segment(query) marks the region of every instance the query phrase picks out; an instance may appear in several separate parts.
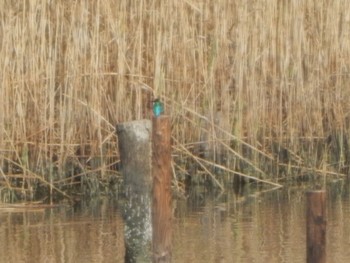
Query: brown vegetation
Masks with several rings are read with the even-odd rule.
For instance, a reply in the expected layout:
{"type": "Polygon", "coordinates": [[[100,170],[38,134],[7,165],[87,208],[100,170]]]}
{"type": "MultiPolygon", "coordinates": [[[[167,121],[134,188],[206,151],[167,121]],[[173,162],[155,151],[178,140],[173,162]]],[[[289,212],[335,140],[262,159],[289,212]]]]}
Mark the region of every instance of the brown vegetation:
{"type": "Polygon", "coordinates": [[[341,0],[331,1],[252,1],[234,0],[132,1],[126,0],[66,1],[33,0],[29,1],[1,1],[0,6],[0,61],[1,65],[0,110],[0,158],[1,196],[4,201],[11,197],[8,193],[15,189],[25,193],[34,193],[38,185],[50,186],[51,191],[96,177],[102,186],[110,180],[110,172],[118,159],[114,129],[116,123],[135,119],[148,118],[151,98],[158,95],[165,103],[167,112],[172,116],[175,153],[190,156],[197,155],[198,142],[205,140],[212,143],[205,144],[206,151],[217,152],[226,156],[220,163],[231,169],[273,181],[286,176],[295,167],[314,172],[337,173],[346,171],[350,159],[348,151],[350,96],[349,84],[350,24],[350,2],[341,0]]]}

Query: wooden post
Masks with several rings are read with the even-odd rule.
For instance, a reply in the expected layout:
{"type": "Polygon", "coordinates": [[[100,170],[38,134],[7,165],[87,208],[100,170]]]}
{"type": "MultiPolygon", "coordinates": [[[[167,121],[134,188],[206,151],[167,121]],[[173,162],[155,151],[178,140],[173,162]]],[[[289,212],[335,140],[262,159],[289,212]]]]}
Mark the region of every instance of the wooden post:
{"type": "Polygon", "coordinates": [[[172,222],[172,205],[171,182],[172,178],[171,159],[171,125],[169,116],[165,115],[152,118],[152,173],[153,181],[152,214],[152,218],[153,263],[166,263],[171,262],[172,222]]]}
{"type": "Polygon", "coordinates": [[[311,191],[306,193],[307,201],[307,213],[306,211],[307,219],[307,263],[326,263],[326,191],[311,191]]]}

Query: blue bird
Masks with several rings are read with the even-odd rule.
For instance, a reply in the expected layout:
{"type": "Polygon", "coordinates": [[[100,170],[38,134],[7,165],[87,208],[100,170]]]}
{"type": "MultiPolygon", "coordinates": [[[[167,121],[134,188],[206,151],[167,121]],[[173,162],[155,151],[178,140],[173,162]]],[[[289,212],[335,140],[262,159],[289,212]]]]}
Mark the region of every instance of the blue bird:
{"type": "Polygon", "coordinates": [[[164,106],[162,102],[161,102],[159,98],[157,98],[153,100],[153,110],[154,116],[158,117],[159,116],[164,113],[164,106]]]}

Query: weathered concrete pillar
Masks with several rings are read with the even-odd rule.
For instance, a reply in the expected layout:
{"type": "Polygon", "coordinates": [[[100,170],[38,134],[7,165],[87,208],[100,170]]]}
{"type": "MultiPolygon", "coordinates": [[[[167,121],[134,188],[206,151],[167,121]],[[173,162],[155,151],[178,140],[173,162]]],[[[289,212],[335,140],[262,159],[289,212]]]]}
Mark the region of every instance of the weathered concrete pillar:
{"type": "Polygon", "coordinates": [[[118,124],[117,127],[118,142],[120,154],[121,166],[121,170],[124,180],[124,184],[126,195],[123,214],[125,223],[125,231],[124,235],[126,251],[125,258],[125,262],[131,263],[134,262],[151,262],[151,256],[150,245],[152,241],[151,214],[151,189],[152,185],[151,168],[151,120],[139,120],[130,122],[118,124]]]}
{"type": "Polygon", "coordinates": [[[151,138],[150,138],[152,126],[150,120],[140,120],[118,124],[117,127],[118,142],[121,162],[121,167],[125,185],[139,192],[149,192],[151,185],[151,138]]]}

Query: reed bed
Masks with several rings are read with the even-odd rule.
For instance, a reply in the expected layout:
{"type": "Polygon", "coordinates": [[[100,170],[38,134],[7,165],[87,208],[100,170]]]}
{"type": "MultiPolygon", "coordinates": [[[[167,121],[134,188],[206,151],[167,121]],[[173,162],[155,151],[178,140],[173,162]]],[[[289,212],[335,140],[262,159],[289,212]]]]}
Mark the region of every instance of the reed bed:
{"type": "Polygon", "coordinates": [[[133,1],[125,0],[67,1],[34,0],[30,1],[1,1],[0,6],[0,46],[1,80],[0,97],[4,99],[0,105],[0,152],[1,200],[12,200],[14,191],[24,198],[33,198],[43,185],[51,192],[66,192],[67,187],[75,185],[84,186],[87,191],[97,193],[114,179],[118,158],[118,152],[114,128],[117,123],[151,117],[150,104],[153,97],[161,97],[173,121],[174,152],[177,167],[184,172],[189,168],[181,162],[203,154],[206,159],[233,171],[272,182],[287,178],[294,169],[298,173],[315,173],[337,175],[348,172],[349,159],[349,122],[350,94],[349,83],[350,25],[349,2],[344,0],[326,1],[296,1],[190,0],[172,1],[150,0],[133,1]]]}

